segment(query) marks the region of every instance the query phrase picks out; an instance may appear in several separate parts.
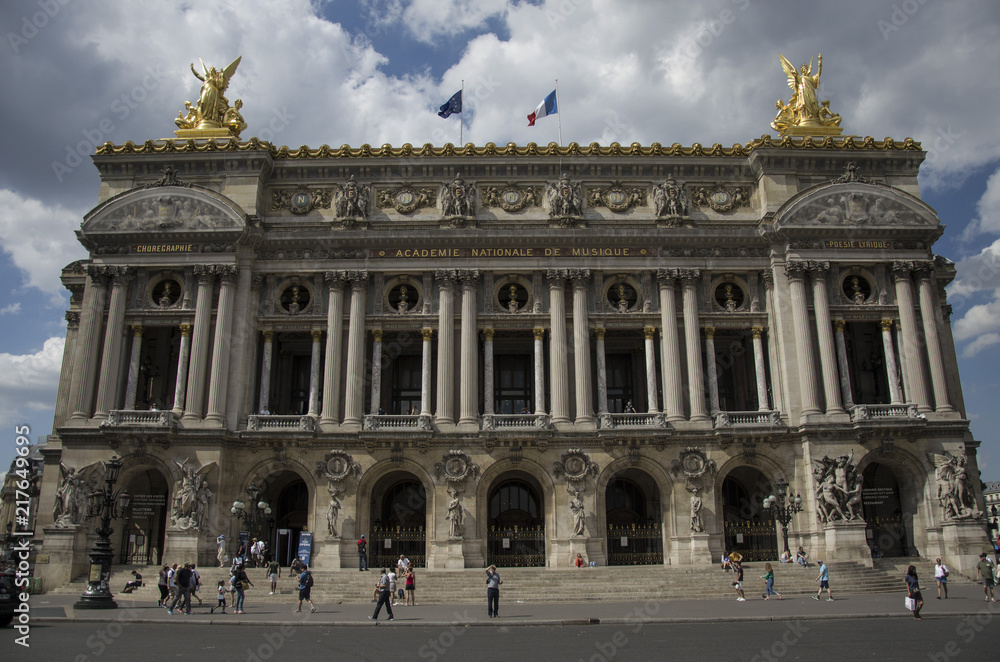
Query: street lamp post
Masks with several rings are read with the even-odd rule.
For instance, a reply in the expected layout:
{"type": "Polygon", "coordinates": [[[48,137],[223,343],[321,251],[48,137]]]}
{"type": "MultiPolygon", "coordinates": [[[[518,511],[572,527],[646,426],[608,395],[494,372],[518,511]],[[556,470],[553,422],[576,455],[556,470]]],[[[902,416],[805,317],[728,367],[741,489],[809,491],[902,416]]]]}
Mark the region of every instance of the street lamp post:
{"type": "Polygon", "coordinates": [[[110,537],[114,532],[110,522],[125,513],[130,501],[130,496],[122,489],[116,490],[115,486],[123,463],[116,455],[105,463],[105,487],[90,495],[87,518],[100,517],[96,532],[98,539],[90,553],[91,563],[87,588],[75,605],[74,609],[113,609],[117,607],[109,588],[110,575],[113,556],[110,537]]]}
{"type": "Polygon", "coordinates": [[[263,498],[263,490],[252,482],[246,489],[247,498],[249,506],[238,496],[231,508],[231,516],[240,519],[244,529],[252,536],[260,536],[269,516],[272,512],[271,505],[263,498]]]}
{"type": "Polygon", "coordinates": [[[763,504],[765,508],[769,510],[771,514],[781,525],[784,545],[784,549],[789,549],[788,542],[788,525],[794,515],[802,510],[802,501],[801,496],[797,494],[793,497],[788,496],[788,482],[780,477],[774,484],[775,493],[765,498],[763,504]]]}

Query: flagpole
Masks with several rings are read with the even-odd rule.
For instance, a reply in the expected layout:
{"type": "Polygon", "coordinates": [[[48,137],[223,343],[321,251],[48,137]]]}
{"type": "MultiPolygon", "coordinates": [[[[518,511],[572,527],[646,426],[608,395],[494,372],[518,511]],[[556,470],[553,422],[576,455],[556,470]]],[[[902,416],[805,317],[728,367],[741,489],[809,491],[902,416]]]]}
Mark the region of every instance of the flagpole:
{"type": "Polygon", "coordinates": [[[556,92],[558,124],[559,143],[560,147],[562,144],[561,121],[562,109],[558,107],[559,103],[558,101],[559,97],[558,86],[558,79],[555,79],[556,92]]]}
{"type": "Polygon", "coordinates": [[[461,84],[461,97],[462,101],[460,115],[460,139],[459,146],[460,148],[463,144],[464,118],[464,79],[462,79],[461,84]]]}

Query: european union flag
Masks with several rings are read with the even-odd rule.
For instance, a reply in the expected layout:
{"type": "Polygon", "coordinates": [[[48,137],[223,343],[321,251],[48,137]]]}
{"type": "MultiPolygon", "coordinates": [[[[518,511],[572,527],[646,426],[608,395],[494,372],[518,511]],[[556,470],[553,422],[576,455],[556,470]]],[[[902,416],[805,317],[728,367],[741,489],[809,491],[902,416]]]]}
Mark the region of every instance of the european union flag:
{"type": "Polygon", "coordinates": [[[460,90],[453,95],[449,100],[449,101],[442,105],[438,114],[442,118],[447,118],[451,115],[457,113],[461,113],[462,109],[462,91],[460,90]]]}

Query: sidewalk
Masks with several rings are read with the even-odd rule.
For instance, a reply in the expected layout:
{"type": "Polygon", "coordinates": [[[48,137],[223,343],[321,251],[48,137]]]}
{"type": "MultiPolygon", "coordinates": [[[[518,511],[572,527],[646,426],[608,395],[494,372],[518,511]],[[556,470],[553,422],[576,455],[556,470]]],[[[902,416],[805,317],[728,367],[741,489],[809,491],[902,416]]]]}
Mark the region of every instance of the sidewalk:
{"type": "MultiPolygon", "coordinates": [[[[738,602],[733,598],[709,600],[652,599],[625,603],[592,602],[576,603],[524,603],[506,602],[502,591],[500,601],[501,619],[487,618],[485,592],[481,604],[399,606],[394,608],[395,620],[387,624],[384,609],[379,621],[382,626],[444,627],[449,626],[546,626],[603,624],[672,623],[875,618],[912,618],[911,613],[904,608],[905,587],[897,593],[881,594],[834,594],[835,602],[819,601],[801,595],[764,601],[760,594],[747,591],[747,602],[738,602]]],[[[310,615],[307,602],[302,613],[293,613],[297,603],[290,595],[287,603],[256,603],[251,589],[246,598],[247,614],[209,614],[209,607],[216,602],[205,600],[204,607],[193,607],[194,615],[169,614],[155,603],[155,590],[133,598],[129,595],[116,595],[117,610],[73,610],[77,595],[35,595],[29,603],[32,622],[121,622],[262,625],[356,626],[369,623],[375,604],[366,603],[317,603],[318,612],[310,615]]],[[[1000,603],[985,602],[981,585],[952,585],[949,599],[936,600],[936,588],[924,588],[925,607],[920,615],[925,618],[964,616],[983,613],[1000,615],[1000,603]]]]}

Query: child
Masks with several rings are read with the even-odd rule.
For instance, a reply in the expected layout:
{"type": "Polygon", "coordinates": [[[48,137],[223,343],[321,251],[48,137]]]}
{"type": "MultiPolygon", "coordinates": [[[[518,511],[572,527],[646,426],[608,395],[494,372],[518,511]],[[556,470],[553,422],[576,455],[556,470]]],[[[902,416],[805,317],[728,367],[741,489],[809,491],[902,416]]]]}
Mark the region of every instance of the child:
{"type": "Polygon", "coordinates": [[[218,604],[210,609],[210,613],[214,613],[214,608],[221,608],[223,614],[227,613],[226,612],[227,589],[223,580],[219,580],[218,585],[218,604]]]}

